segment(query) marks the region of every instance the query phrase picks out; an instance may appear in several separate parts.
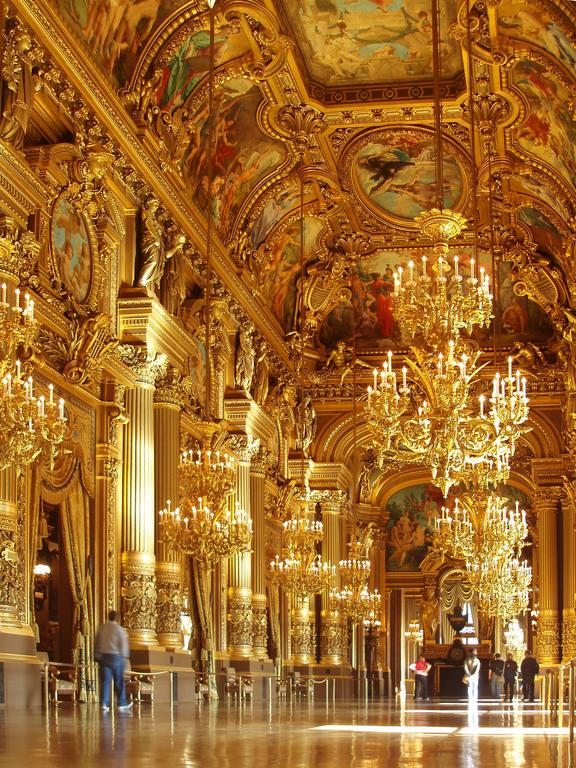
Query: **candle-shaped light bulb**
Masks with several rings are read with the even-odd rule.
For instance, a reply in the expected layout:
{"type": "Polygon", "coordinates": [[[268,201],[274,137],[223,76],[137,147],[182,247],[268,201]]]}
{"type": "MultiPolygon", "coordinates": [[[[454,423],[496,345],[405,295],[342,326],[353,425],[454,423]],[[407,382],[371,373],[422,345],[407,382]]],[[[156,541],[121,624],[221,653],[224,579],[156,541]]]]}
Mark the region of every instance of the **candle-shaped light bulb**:
{"type": "Polygon", "coordinates": [[[408,264],[409,270],[410,275],[409,276],[411,282],[413,279],[413,272],[414,264],[412,260],[410,260],[408,264]]]}
{"type": "Polygon", "coordinates": [[[65,402],[63,398],[59,398],[59,418],[60,420],[64,420],[65,416],[64,415],[64,408],[65,402]]]}
{"type": "Polygon", "coordinates": [[[455,276],[458,277],[459,275],[458,269],[459,259],[457,255],[455,255],[454,258],[454,264],[455,276]]]}
{"type": "Polygon", "coordinates": [[[481,394],[479,398],[480,404],[480,417],[483,418],[484,416],[484,404],[485,398],[483,394],[481,394]]]}
{"type": "Polygon", "coordinates": [[[16,301],[15,306],[16,309],[20,309],[20,289],[18,288],[16,289],[15,290],[15,297],[16,301]]]}
{"type": "Polygon", "coordinates": [[[54,388],[53,384],[50,383],[49,386],[49,403],[52,405],[54,401],[54,388]]]}

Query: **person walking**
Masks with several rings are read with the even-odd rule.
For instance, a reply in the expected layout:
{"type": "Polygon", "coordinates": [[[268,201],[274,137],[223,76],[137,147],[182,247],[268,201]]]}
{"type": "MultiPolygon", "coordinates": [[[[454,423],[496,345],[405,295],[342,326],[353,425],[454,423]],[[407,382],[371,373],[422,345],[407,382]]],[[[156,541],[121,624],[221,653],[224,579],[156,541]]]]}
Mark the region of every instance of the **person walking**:
{"type": "Polygon", "coordinates": [[[129,648],[127,632],[118,623],[118,613],[112,609],[108,615],[108,621],[99,627],[95,640],[95,658],[100,665],[101,685],[101,707],[103,711],[108,711],[111,705],[111,683],[113,679],[119,710],[127,710],[132,706],[132,702],[127,704],[124,680],[125,664],[129,657],[129,648]]]}
{"type": "Polygon", "coordinates": [[[503,674],[504,678],[504,701],[512,702],[516,687],[516,680],[518,672],[518,665],[511,654],[508,652],[504,666],[503,674]]]}
{"type": "Polygon", "coordinates": [[[526,650],[525,657],[522,662],[520,670],[522,675],[523,701],[534,702],[535,676],[539,673],[539,665],[536,659],[532,654],[530,650],[526,650]]]}
{"type": "Polygon", "coordinates": [[[417,700],[420,698],[427,701],[429,700],[428,689],[428,679],[429,673],[432,667],[426,660],[424,655],[420,655],[414,666],[415,678],[415,686],[414,699],[417,700]]]}
{"type": "Polygon", "coordinates": [[[500,653],[495,653],[493,658],[490,662],[488,676],[490,681],[492,694],[494,698],[500,699],[502,695],[504,683],[504,667],[505,663],[500,653]]]}
{"type": "Polygon", "coordinates": [[[468,702],[469,706],[476,706],[478,701],[478,693],[481,663],[477,656],[477,649],[473,647],[464,662],[464,682],[466,682],[468,686],[468,702]]]}

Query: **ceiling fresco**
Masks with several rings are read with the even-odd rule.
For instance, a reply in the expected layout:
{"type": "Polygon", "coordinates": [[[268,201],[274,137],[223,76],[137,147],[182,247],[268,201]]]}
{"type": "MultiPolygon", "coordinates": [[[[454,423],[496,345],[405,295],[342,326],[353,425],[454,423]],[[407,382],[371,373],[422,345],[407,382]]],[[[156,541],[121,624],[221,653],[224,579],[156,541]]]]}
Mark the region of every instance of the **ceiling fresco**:
{"type": "MultiPolygon", "coordinates": [[[[430,81],[432,67],[432,32],[430,3],[425,0],[285,0],[283,6],[308,73],[313,80],[327,86],[338,86],[351,83],[360,84],[430,81]]],[[[441,25],[443,77],[450,78],[462,71],[462,59],[460,47],[455,39],[449,37],[448,28],[456,19],[456,3],[451,0],[441,0],[441,25]]]]}
{"type": "MultiPolygon", "coordinates": [[[[52,0],[63,20],[123,98],[127,109],[157,139],[163,171],[184,191],[192,210],[212,211],[221,240],[267,313],[288,333],[298,327],[300,167],[308,168],[314,182],[306,192],[306,261],[319,288],[306,306],[314,318],[312,340],[321,358],[341,339],[350,339],[355,317],[362,349],[375,352],[407,345],[394,324],[391,271],[427,246],[419,241],[414,217],[435,204],[441,191],[444,205],[460,210],[469,220],[477,210],[480,226],[494,226],[500,250],[499,344],[511,345],[517,337],[543,344],[552,334],[548,306],[513,294],[513,284],[521,275],[540,284],[558,279],[550,264],[571,271],[569,227],[561,225],[576,218],[576,125],[572,99],[576,86],[576,7],[558,0],[531,0],[525,3],[472,4],[476,134],[472,142],[467,87],[469,81],[465,6],[453,0],[441,0],[441,43],[443,110],[443,189],[438,188],[433,117],[430,0],[264,0],[257,4],[218,0],[215,13],[214,145],[212,189],[208,189],[208,88],[209,43],[207,3],[160,0],[52,0]],[[136,111],[146,94],[146,110],[136,111]]],[[[475,246],[472,225],[454,245],[464,269],[475,246]]],[[[567,295],[576,275],[567,275],[555,294],[567,295]]],[[[489,347],[491,330],[477,340],[489,347]]]]}

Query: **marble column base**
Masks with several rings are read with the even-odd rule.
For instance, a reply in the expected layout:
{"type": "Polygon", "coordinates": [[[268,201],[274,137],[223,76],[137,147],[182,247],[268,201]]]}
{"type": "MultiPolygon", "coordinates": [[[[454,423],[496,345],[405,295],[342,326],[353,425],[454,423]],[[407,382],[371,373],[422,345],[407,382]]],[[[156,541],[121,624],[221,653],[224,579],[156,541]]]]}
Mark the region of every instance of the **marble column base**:
{"type": "Polygon", "coordinates": [[[321,616],[321,664],[329,666],[340,666],[348,664],[347,651],[347,629],[345,621],[341,615],[336,612],[328,610],[323,610],[321,616]]]}
{"type": "Polygon", "coordinates": [[[268,660],[268,653],[267,649],[268,641],[268,633],[267,602],[266,595],[260,594],[252,594],[252,657],[260,659],[268,660]]]}
{"type": "Polygon", "coordinates": [[[180,626],[181,618],[181,567],[179,563],[167,562],[157,562],[155,570],[156,577],[157,607],[156,627],[158,644],[166,648],[180,648],[182,644],[182,635],[180,626]]]}
{"type": "Polygon", "coordinates": [[[124,552],[122,555],[121,596],[122,622],[128,633],[131,647],[157,645],[156,623],[157,609],[156,604],[157,600],[155,572],[155,557],[146,553],[132,552],[124,552]]]}
{"type": "Polygon", "coordinates": [[[576,658],[576,613],[575,609],[571,608],[563,610],[562,635],[562,657],[563,663],[568,663],[571,659],[576,658]]]}
{"type": "Polygon", "coordinates": [[[227,629],[228,653],[231,659],[252,657],[252,628],[253,624],[252,603],[252,594],[251,589],[243,587],[229,587],[228,592],[228,599],[227,603],[228,609],[227,617],[228,621],[227,629]]]}
{"type": "Polygon", "coordinates": [[[558,610],[541,610],[538,617],[536,643],[536,657],[541,667],[559,664],[561,657],[560,628],[560,619],[558,610]]]}
{"type": "Polygon", "coordinates": [[[291,643],[292,657],[291,661],[293,665],[298,666],[309,665],[315,663],[314,646],[314,636],[309,607],[298,607],[292,609],[291,616],[291,643]]]}

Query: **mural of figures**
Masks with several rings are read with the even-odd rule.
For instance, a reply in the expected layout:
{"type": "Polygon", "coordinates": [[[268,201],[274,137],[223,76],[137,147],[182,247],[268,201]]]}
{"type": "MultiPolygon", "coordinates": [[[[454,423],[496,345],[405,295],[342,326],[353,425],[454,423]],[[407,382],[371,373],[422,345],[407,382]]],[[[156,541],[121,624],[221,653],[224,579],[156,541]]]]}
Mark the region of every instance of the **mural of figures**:
{"type": "Polygon", "coordinates": [[[270,172],[277,170],[287,157],[287,149],[283,143],[264,134],[257,125],[256,116],[263,97],[257,85],[245,78],[236,78],[225,82],[215,90],[214,99],[213,127],[214,135],[213,179],[211,194],[207,191],[208,155],[208,103],[205,99],[195,119],[196,128],[182,161],[181,174],[191,189],[198,204],[204,209],[210,197],[214,219],[223,233],[229,231],[241,206],[248,196],[270,172]]]}
{"type": "Polygon", "coordinates": [[[154,27],[186,3],[182,0],[52,0],[69,26],[81,37],[94,57],[109,74],[119,83],[123,83],[130,79],[135,64],[143,47],[154,27]]]}
{"type": "Polygon", "coordinates": [[[299,185],[291,183],[289,186],[281,189],[272,197],[266,202],[257,218],[255,220],[250,233],[250,241],[255,251],[266,239],[276,225],[291,208],[295,207],[299,200],[299,185]]]}
{"type": "MultiPolygon", "coordinates": [[[[208,30],[200,30],[187,37],[164,67],[157,95],[157,103],[161,109],[171,112],[185,103],[196,86],[208,74],[210,57],[210,38],[208,30]]],[[[245,35],[240,33],[240,29],[224,26],[216,31],[214,43],[214,63],[216,67],[245,55],[250,51],[245,35]]]]}
{"type": "MultiPolygon", "coordinates": [[[[423,249],[387,250],[382,249],[360,261],[351,282],[353,306],[349,300],[341,301],[329,312],[320,329],[319,338],[326,349],[333,349],[339,340],[349,341],[352,337],[354,321],[359,349],[406,348],[411,342],[394,318],[394,274],[401,267],[406,275],[410,260],[420,268],[422,255],[431,256],[423,249]]],[[[552,337],[553,330],[546,314],[538,305],[527,298],[514,295],[510,262],[500,264],[500,288],[497,306],[501,316],[497,343],[506,346],[517,340],[540,343],[552,337]]],[[[552,223],[537,210],[527,207],[518,210],[518,218],[531,226],[535,240],[540,246],[553,253],[561,242],[560,235],[552,223]]],[[[482,266],[491,276],[491,259],[489,254],[469,247],[455,247],[450,250],[450,260],[458,255],[460,275],[470,275],[472,259],[476,261],[476,271],[482,266]]],[[[490,347],[493,331],[491,326],[475,332],[475,337],[482,346],[490,347]]]]}
{"type": "Polygon", "coordinates": [[[434,527],[434,520],[443,504],[443,498],[439,490],[431,485],[420,484],[404,489],[392,495],[386,504],[389,517],[387,524],[387,571],[417,571],[429,548],[434,527]]]}
{"type": "Polygon", "coordinates": [[[576,184],[576,160],[573,150],[576,139],[576,125],[572,117],[570,106],[572,95],[570,90],[559,82],[558,78],[542,64],[538,62],[523,60],[515,65],[511,74],[511,81],[528,100],[530,107],[529,115],[515,132],[516,139],[521,149],[549,165],[570,183],[576,184]]]}
{"type": "Polygon", "coordinates": [[[51,228],[53,253],[58,270],[65,287],[76,301],[80,303],[84,302],[89,295],[92,279],[92,259],[90,238],[86,222],[76,208],[71,205],[66,196],[62,196],[55,203],[52,216],[52,224],[51,228]]]}
{"type": "MultiPolygon", "coordinates": [[[[300,256],[300,222],[295,222],[286,229],[274,242],[269,270],[265,276],[262,288],[263,296],[271,303],[272,311],[286,332],[293,330],[296,313],[297,289],[297,282],[301,271],[300,256]]],[[[318,237],[323,227],[321,220],[311,217],[306,217],[304,221],[304,258],[306,263],[311,259],[317,246],[318,237]]]]}
{"type": "MultiPolygon", "coordinates": [[[[524,3],[519,9],[518,4],[504,3],[499,8],[498,28],[501,36],[521,40],[540,47],[554,59],[576,74],[576,48],[563,29],[554,21],[550,19],[549,13],[544,5],[535,9],[524,3]]],[[[570,29],[572,25],[567,19],[565,28],[570,29]]],[[[555,7],[554,12],[557,19],[559,15],[559,9],[555,7]]]]}
{"type": "MultiPolygon", "coordinates": [[[[437,194],[435,150],[432,138],[424,134],[407,136],[394,134],[390,143],[379,141],[368,143],[361,149],[353,160],[352,175],[354,185],[371,209],[375,206],[391,216],[402,219],[412,219],[423,210],[432,206],[436,201],[437,194]]],[[[464,192],[464,177],[459,162],[448,149],[444,157],[444,177],[443,184],[444,206],[457,209],[464,192]]]]}
{"type": "Polygon", "coordinates": [[[572,214],[552,186],[532,172],[530,176],[527,175],[517,176],[511,179],[511,188],[519,192],[523,195],[528,195],[541,203],[545,203],[554,211],[564,219],[569,220],[572,214]]]}
{"type": "MultiPolygon", "coordinates": [[[[286,4],[286,9],[311,77],[326,85],[335,85],[351,82],[394,82],[429,78],[432,67],[432,29],[429,4],[422,0],[297,0],[286,4]]],[[[463,67],[460,54],[455,42],[448,33],[448,26],[456,20],[454,0],[440,0],[441,22],[442,58],[445,77],[451,77],[463,67]]]]}

